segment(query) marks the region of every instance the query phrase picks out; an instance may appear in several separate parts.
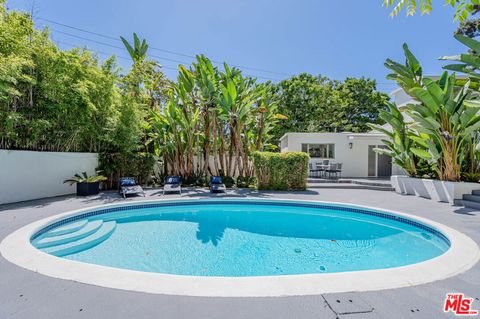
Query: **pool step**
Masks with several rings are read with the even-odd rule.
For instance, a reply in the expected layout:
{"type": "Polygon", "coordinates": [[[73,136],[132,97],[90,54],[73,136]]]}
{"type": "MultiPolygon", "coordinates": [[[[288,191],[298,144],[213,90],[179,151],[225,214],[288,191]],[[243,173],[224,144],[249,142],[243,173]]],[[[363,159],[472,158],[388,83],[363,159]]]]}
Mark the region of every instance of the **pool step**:
{"type": "Polygon", "coordinates": [[[59,257],[75,253],[95,246],[99,244],[108,238],[112,234],[116,227],[116,221],[110,221],[108,222],[104,222],[98,230],[92,234],[86,237],[73,241],[63,244],[42,249],[45,252],[59,257]]]}
{"type": "Polygon", "coordinates": [[[59,245],[67,243],[81,239],[90,235],[94,233],[102,226],[103,222],[102,220],[95,220],[90,222],[86,221],[85,225],[81,228],[75,231],[61,235],[42,238],[35,242],[34,241],[34,245],[38,248],[45,248],[59,245]]]}
{"type": "Polygon", "coordinates": [[[70,233],[74,232],[82,228],[88,223],[88,219],[84,219],[79,221],[78,221],[59,227],[53,229],[45,233],[42,237],[48,237],[59,236],[70,233]]]}

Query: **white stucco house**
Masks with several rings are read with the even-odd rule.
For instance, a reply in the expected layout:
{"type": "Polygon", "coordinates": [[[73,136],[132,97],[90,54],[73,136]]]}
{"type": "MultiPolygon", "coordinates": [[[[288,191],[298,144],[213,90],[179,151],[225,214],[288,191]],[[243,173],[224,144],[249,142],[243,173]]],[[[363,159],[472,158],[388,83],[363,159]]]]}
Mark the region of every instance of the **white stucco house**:
{"type": "Polygon", "coordinates": [[[301,151],[309,153],[311,163],[321,162],[328,159],[330,163],[342,163],[342,177],[388,177],[393,174],[397,174],[399,169],[392,166],[392,162],[389,156],[377,154],[374,150],[374,148],[385,146],[382,141],[386,136],[377,132],[359,133],[352,133],[345,132],[341,133],[286,133],[280,140],[280,144],[281,152],[290,151],[301,151]]]}
{"type": "MultiPolygon", "coordinates": [[[[290,151],[301,151],[309,153],[311,158],[310,163],[317,163],[327,159],[331,163],[342,163],[342,177],[388,177],[392,175],[403,175],[402,169],[393,164],[390,157],[376,153],[373,149],[384,147],[383,140],[387,138],[384,134],[374,131],[364,133],[353,133],[349,132],[333,133],[286,133],[280,140],[280,148],[281,152],[290,151]]],[[[401,107],[405,104],[415,102],[402,89],[398,89],[391,93],[397,106],[401,107]]],[[[387,130],[389,125],[384,125],[387,130]]]]}

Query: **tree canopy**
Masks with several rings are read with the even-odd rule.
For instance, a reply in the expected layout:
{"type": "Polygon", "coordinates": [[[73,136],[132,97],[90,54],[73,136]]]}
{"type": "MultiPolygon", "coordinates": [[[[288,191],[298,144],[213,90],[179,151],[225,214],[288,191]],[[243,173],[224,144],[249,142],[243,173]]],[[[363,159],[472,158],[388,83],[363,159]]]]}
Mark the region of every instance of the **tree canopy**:
{"type": "Polygon", "coordinates": [[[149,114],[152,108],[158,108],[165,98],[169,83],[165,78],[158,63],[145,58],[134,60],[134,66],[126,74],[117,66],[115,57],[108,58],[102,62],[96,54],[85,49],[60,50],[50,39],[48,29],[36,30],[29,14],[5,10],[4,1],[0,1],[0,148],[7,149],[67,152],[100,152],[101,165],[106,174],[126,174],[137,175],[149,150],[145,145],[149,114]],[[136,164],[130,159],[139,159],[136,164]]]}
{"type": "MultiPolygon", "coordinates": [[[[391,16],[395,16],[399,14],[402,10],[406,10],[407,15],[413,15],[419,11],[422,14],[429,14],[432,9],[432,0],[383,0],[383,3],[387,8],[392,7],[391,16]]],[[[462,22],[467,20],[470,15],[475,13],[479,10],[480,2],[479,0],[445,0],[445,4],[455,8],[455,14],[454,19],[462,22]]]]}
{"type": "Polygon", "coordinates": [[[381,123],[379,117],[379,111],[387,107],[388,95],[376,91],[376,82],[370,79],[362,78],[347,78],[344,82],[332,80],[322,76],[315,76],[304,73],[279,82],[276,87],[278,99],[278,112],[286,116],[286,120],[281,121],[279,125],[274,128],[274,135],[277,140],[284,134],[288,132],[338,132],[342,131],[363,132],[370,130],[367,123],[381,123]]]}

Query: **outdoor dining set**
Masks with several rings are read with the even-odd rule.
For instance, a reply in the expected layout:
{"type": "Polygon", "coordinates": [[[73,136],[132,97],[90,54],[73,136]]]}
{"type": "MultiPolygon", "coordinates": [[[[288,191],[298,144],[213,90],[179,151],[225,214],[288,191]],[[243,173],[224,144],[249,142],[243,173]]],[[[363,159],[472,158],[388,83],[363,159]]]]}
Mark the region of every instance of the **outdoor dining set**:
{"type": "Polygon", "coordinates": [[[330,179],[336,179],[341,177],[342,167],[342,163],[332,163],[328,160],[322,160],[324,161],[313,163],[309,163],[309,177],[321,178],[330,179]]]}

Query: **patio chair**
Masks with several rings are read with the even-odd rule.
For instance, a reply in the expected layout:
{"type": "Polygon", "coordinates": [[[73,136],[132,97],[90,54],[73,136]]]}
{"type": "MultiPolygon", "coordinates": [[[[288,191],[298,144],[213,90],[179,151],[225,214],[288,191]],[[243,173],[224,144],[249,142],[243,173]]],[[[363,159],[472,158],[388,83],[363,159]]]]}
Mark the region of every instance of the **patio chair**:
{"type": "Polygon", "coordinates": [[[210,179],[210,191],[211,193],[222,192],[226,192],[226,187],[222,180],[221,176],[211,176],[210,179]]]}
{"type": "Polygon", "coordinates": [[[317,162],[316,164],[317,176],[321,178],[324,178],[326,174],[325,172],[327,167],[322,163],[324,162],[317,162]]]}
{"type": "Polygon", "coordinates": [[[169,176],[165,179],[164,184],[163,191],[163,195],[165,195],[165,192],[179,192],[181,196],[182,189],[181,191],[181,180],[180,176],[169,176]]]}
{"type": "Polygon", "coordinates": [[[309,163],[309,177],[318,177],[318,172],[319,174],[320,170],[316,168],[314,168],[312,163],[309,163]]]}
{"type": "Polygon", "coordinates": [[[321,166],[322,164],[322,167],[320,171],[320,175],[324,178],[327,178],[327,170],[329,167],[330,160],[326,159],[328,160],[323,160],[321,166]]]}
{"type": "Polygon", "coordinates": [[[328,173],[328,178],[330,179],[332,175],[332,174],[336,174],[335,175],[336,178],[337,170],[337,164],[330,164],[328,168],[327,168],[325,172],[326,172],[327,175],[328,173]]]}
{"type": "Polygon", "coordinates": [[[145,193],[143,189],[140,185],[137,184],[136,180],[132,177],[123,177],[119,179],[119,193],[121,193],[125,199],[127,195],[138,194],[142,194],[145,198],[145,193]]]}
{"type": "Polygon", "coordinates": [[[339,175],[338,177],[341,178],[342,168],[342,163],[337,163],[336,175],[340,174],[339,175]]]}

